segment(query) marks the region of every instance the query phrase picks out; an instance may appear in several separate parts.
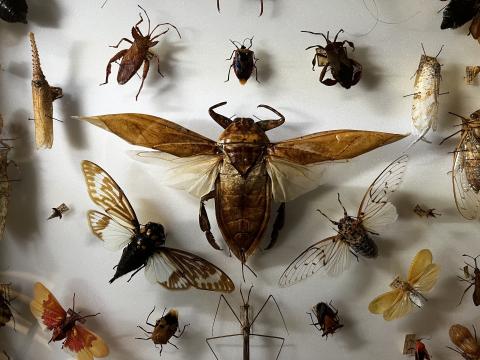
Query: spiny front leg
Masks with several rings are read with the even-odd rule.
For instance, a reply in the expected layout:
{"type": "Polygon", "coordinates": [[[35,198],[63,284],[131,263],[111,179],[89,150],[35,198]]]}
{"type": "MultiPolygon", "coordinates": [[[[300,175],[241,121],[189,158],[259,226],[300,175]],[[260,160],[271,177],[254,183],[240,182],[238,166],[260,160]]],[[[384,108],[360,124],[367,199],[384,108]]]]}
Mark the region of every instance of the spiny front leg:
{"type": "Polygon", "coordinates": [[[214,199],[215,195],[215,190],[213,190],[207,194],[202,196],[200,204],[199,221],[200,226],[201,230],[205,233],[207,240],[212,247],[217,250],[222,250],[217,243],[211,231],[211,227],[205,207],[205,202],[211,199],[214,199]]]}
{"type": "Polygon", "coordinates": [[[268,245],[265,249],[266,250],[270,249],[276,244],[279,234],[280,230],[283,228],[285,221],[285,203],[281,203],[277,211],[277,213],[273,226],[272,230],[270,243],[268,245]]]}
{"type": "Polygon", "coordinates": [[[100,84],[100,85],[104,85],[108,83],[108,79],[110,74],[111,74],[111,64],[122,58],[126,54],[128,50],[122,50],[115,55],[115,56],[110,59],[106,69],[106,77],[105,82],[100,84]]]}

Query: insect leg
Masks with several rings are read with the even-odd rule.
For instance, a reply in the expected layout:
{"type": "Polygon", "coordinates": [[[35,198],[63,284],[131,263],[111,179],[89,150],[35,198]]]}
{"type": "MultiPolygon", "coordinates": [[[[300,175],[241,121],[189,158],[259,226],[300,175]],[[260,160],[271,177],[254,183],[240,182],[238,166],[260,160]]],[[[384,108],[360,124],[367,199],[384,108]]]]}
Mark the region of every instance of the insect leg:
{"type": "Polygon", "coordinates": [[[132,44],[134,43],[130,40],[126,38],[122,38],[118,43],[117,45],[111,45],[108,47],[117,48],[118,48],[120,44],[124,41],[128,42],[128,43],[132,44]]]}
{"type": "Polygon", "coordinates": [[[227,338],[232,337],[243,336],[243,334],[229,334],[231,335],[226,335],[218,336],[214,337],[206,338],[206,342],[212,352],[217,360],[219,360],[219,359],[215,352],[210,344],[210,341],[222,338],[227,338]]]}
{"type": "Polygon", "coordinates": [[[173,346],[178,350],[179,349],[178,346],[169,341],[167,343],[173,346]]]}
{"type": "Polygon", "coordinates": [[[310,316],[312,323],[309,325],[313,325],[318,331],[322,331],[322,330],[319,323],[315,323],[312,313],[307,312],[307,314],[310,316]]]}
{"type": "Polygon", "coordinates": [[[127,279],[127,282],[130,282],[135,275],[146,266],[144,265],[143,265],[137,269],[130,277],[128,281],[127,279]]]}
{"type": "Polygon", "coordinates": [[[211,227],[205,207],[205,201],[215,198],[215,190],[212,190],[211,192],[201,197],[200,205],[199,222],[201,230],[205,233],[207,240],[212,247],[217,250],[222,250],[217,243],[211,231],[211,227]]]}
{"type": "Polygon", "coordinates": [[[220,307],[221,302],[222,298],[226,304],[234,315],[238,322],[241,324],[241,322],[239,318],[231,306],[226,299],[223,294],[221,296],[220,294],[219,300],[214,318],[214,320],[212,324],[212,336],[213,334],[215,321],[218,314],[219,307],[220,307]]]}
{"type": "Polygon", "coordinates": [[[322,70],[321,74],[320,75],[319,81],[323,84],[327,86],[332,86],[336,84],[337,82],[337,80],[333,79],[325,79],[325,76],[327,71],[330,67],[329,63],[327,63],[322,70]]]}
{"type": "Polygon", "coordinates": [[[217,9],[219,13],[220,11],[220,0],[217,0],[217,9]]]}
{"type": "Polygon", "coordinates": [[[190,327],[190,324],[186,324],[178,335],[173,334],[172,336],[176,338],[180,338],[183,334],[185,330],[189,325],[190,327]]]}
{"type": "MultiPolygon", "coordinates": [[[[136,326],[139,328],[147,334],[152,334],[153,332],[148,331],[143,328],[142,326],[138,325],[136,326]]],[[[138,339],[143,339],[141,338],[135,338],[138,339]]]]}
{"type": "Polygon", "coordinates": [[[459,306],[463,300],[464,297],[466,293],[471,287],[475,285],[475,283],[473,283],[471,284],[467,287],[463,293],[459,302],[457,306],[459,306]]]}
{"type": "Polygon", "coordinates": [[[260,5],[261,7],[259,16],[262,16],[264,9],[264,7],[263,0],[260,0],[260,5]]]}
{"type": "Polygon", "coordinates": [[[150,63],[148,59],[145,59],[144,62],[143,72],[141,84],[136,96],[136,100],[138,100],[138,97],[143,87],[144,83],[145,80],[148,74],[150,63]]]}
{"type": "Polygon", "coordinates": [[[146,324],[151,326],[154,327],[154,325],[150,323],[149,322],[149,318],[151,315],[155,310],[155,305],[154,307],[150,313],[148,315],[146,320],[146,324]]]}
{"type": "Polygon", "coordinates": [[[234,64],[230,65],[229,70],[227,75],[227,79],[224,81],[227,82],[229,81],[229,78],[231,70],[232,69],[234,65],[232,65],[234,64]]]}
{"type": "Polygon", "coordinates": [[[262,307],[260,309],[252,320],[251,322],[251,326],[253,326],[253,325],[256,320],[267,304],[270,299],[274,302],[279,312],[283,323],[287,333],[288,335],[288,329],[286,325],[285,320],[277,302],[273,295],[269,295],[266,300],[262,307]]]}
{"type": "Polygon", "coordinates": [[[164,77],[165,76],[161,73],[160,66],[160,59],[158,55],[151,52],[148,53],[151,55],[151,56],[156,58],[157,62],[157,70],[160,75],[160,76],[164,77]]]}
{"type": "Polygon", "coordinates": [[[267,250],[272,248],[276,243],[280,232],[284,226],[285,220],[285,203],[281,203],[277,211],[277,213],[273,226],[270,243],[268,245],[265,249],[267,250]]]}
{"type": "Polygon", "coordinates": [[[276,336],[266,335],[252,333],[250,336],[254,336],[266,338],[281,340],[282,342],[281,346],[277,355],[275,359],[277,360],[282,350],[285,340],[285,338],[276,336]]]}
{"type": "Polygon", "coordinates": [[[346,44],[347,44],[351,47],[353,51],[355,50],[354,43],[350,41],[346,40],[345,39],[342,43],[342,47],[343,46],[346,44]]]}
{"type": "Polygon", "coordinates": [[[235,55],[236,50],[233,50],[231,56],[225,60],[227,61],[228,60],[232,60],[234,53],[235,55]]]}
{"type": "Polygon", "coordinates": [[[126,54],[128,50],[120,50],[122,51],[118,52],[115,56],[110,59],[106,69],[106,77],[105,82],[100,84],[101,85],[107,84],[108,82],[109,75],[111,74],[111,64],[116,61],[122,58],[126,54]]]}

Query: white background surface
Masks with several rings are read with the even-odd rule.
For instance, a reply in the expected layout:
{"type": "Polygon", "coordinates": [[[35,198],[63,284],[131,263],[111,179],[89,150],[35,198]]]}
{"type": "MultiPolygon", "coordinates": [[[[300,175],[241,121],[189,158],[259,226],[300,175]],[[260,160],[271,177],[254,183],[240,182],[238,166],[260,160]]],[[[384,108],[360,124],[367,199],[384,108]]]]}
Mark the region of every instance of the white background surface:
{"type": "MultiPolygon", "coordinates": [[[[17,136],[11,156],[21,167],[20,182],[13,184],[6,234],[0,245],[1,281],[12,282],[20,295],[14,304],[18,329],[0,328],[0,349],[6,349],[13,359],[67,359],[59,344],[45,345],[48,334],[42,333],[27,307],[35,281],[43,281],[66,307],[71,305],[72,292],[77,293],[77,307],[87,313],[103,313],[87,324],[110,344],[112,359],[158,359],[154,344],[133,339],[143,334],[137,329],[153,306],[179,308],[181,324],[191,323],[183,339],[174,342],[182,349],[166,348],[163,355],[170,359],[214,359],[203,339],[209,335],[218,295],[194,290],[174,294],[147,282],[141,272],[129,284],[124,277],[109,286],[108,281],[121,254],[108,252],[89,231],[84,212],[95,207],[88,197],[80,168],[81,159],[90,159],[106,169],[124,189],[142,222],[160,221],[168,228],[167,245],[195,252],[222,267],[238,285],[241,281],[240,262],[210,248],[198,226],[198,200],[183,192],[165,187],[156,180],[160,169],[133,161],[125,152],[133,147],[101,129],[70,119],[70,115],[91,115],[124,112],[141,112],[161,116],[215,140],[222,130],[207,114],[208,107],[224,100],[230,102],[219,111],[227,116],[271,116],[255,107],[261,103],[273,106],[286,116],[286,124],[268,133],[272,142],[327,129],[348,128],[408,133],[412,98],[401,97],[413,91],[413,75],[420,59],[422,41],[428,53],[434,56],[442,44],[446,46],[440,57],[443,75],[441,90],[451,93],[441,97],[439,132],[431,137],[435,144],[420,143],[413,150],[403,186],[393,199],[399,210],[400,220],[376,239],[381,255],[375,260],[362,260],[336,280],[319,274],[289,289],[278,289],[277,280],[286,265],[305,247],[333,233],[328,223],[314,211],[319,207],[336,219],[342,215],[335,196],[339,190],[350,213],[354,214],[368,185],[386,165],[405,148],[409,140],[374,151],[347,164],[330,166],[325,185],[287,205],[287,222],[276,247],[270,251],[259,251],[249,262],[259,276],[246,282],[255,284],[252,302],[256,311],[269,293],[275,295],[283,311],[290,331],[280,359],[343,359],[400,359],[406,332],[433,339],[426,342],[435,360],[460,358],[448,349],[448,327],[454,323],[479,325],[470,292],[460,307],[456,307],[464,286],[455,279],[462,262],[461,253],[478,254],[478,223],[465,221],[454,208],[450,177],[451,155],[456,139],[438,147],[439,140],[453,131],[456,120],[446,113],[453,110],[466,116],[478,108],[478,86],[467,87],[463,81],[465,65],[478,64],[479,44],[466,35],[469,30],[440,31],[441,15],[436,13],[444,3],[423,0],[377,1],[382,20],[399,24],[379,23],[371,33],[362,37],[375,23],[360,0],[265,0],[265,14],[259,19],[257,0],[222,0],[222,14],[217,14],[214,0],[142,0],[154,23],[172,21],[182,31],[181,41],[171,30],[153,50],[161,56],[163,79],[152,68],[138,102],[134,98],[140,82],[136,77],[123,87],[116,84],[116,65],[109,84],[99,88],[108,59],[117,51],[108,46],[129,35],[131,26],[139,19],[135,1],[112,0],[101,10],[100,1],[30,0],[29,25],[0,23],[0,112],[4,115],[7,136],[17,136]],[[430,248],[442,269],[440,281],[430,294],[426,308],[389,324],[367,311],[368,302],[387,289],[395,274],[405,274],[412,257],[420,248],[430,248]],[[347,31],[343,37],[356,43],[355,59],[365,66],[361,82],[350,90],[318,83],[319,69],[312,73],[310,64],[314,51],[304,51],[305,47],[323,42],[321,38],[299,32],[303,30],[336,32],[340,27],[347,31]],[[35,31],[44,71],[51,85],[63,87],[65,97],[55,103],[55,115],[66,122],[55,122],[55,138],[53,150],[35,151],[34,144],[30,89],[31,63],[27,31],[35,31]],[[244,88],[234,79],[224,84],[232,46],[228,40],[254,36],[260,84],[251,79],[244,88]],[[315,302],[333,300],[346,326],[326,342],[309,324],[306,313],[315,302]],[[443,215],[437,220],[418,219],[412,210],[417,202],[438,209],[443,215]],[[52,207],[64,202],[73,208],[63,220],[46,221],[52,207]]],[[[271,311],[260,318],[255,331],[282,336],[286,335],[275,312],[271,311]]],[[[216,334],[239,331],[230,313],[221,310],[216,334]]],[[[222,348],[224,359],[241,359],[241,344],[239,339],[222,348]]],[[[276,346],[255,346],[254,359],[275,359],[276,346]]],[[[215,235],[219,236],[212,204],[207,205],[215,235]]],[[[239,292],[226,297],[239,304],[239,292]]]]}

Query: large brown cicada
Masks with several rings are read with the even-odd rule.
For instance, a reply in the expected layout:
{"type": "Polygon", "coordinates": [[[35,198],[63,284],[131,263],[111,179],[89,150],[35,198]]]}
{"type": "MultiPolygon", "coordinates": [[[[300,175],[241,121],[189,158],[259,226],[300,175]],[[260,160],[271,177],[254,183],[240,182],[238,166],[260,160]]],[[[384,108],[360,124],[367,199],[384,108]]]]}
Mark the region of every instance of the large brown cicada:
{"type": "Polygon", "coordinates": [[[457,209],[463,217],[469,220],[477,218],[480,214],[480,113],[480,109],[471,114],[469,119],[453,113],[450,114],[457,116],[462,120],[461,129],[443,140],[442,143],[449,138],[459,133],[461,134],[460,140],[453,154],[453,160],[452,179],[454,196],[457,209]]]}
{"type": "Polygon", "coordinates": [[[201,199],[199,220],[201,229],[205,232],[208,241],[216,249],[221,249],[213,237],[204,204],[206,200],[214,199],[217,221],[226,243],[236,257],[244,264],[258,247],[268,225],[273,199],[281,204],[273,228],[269,247],[273,246],[284,223],[285,203],[317,187],[320,181],[308,165],[335,160],[350,159],[381,146],[400,140],[405,135],[355,130],[339,130],[320,132],[272,144],[265,133],[283,124],[285,120],[284,116],[274,109],[266,105],[258,105],[278,115],[279,119],[255,121],[250,118],[236,118],[232,120],[214,111],[217,107],[227,104],[223,102],[209,108],[209,114],[224,130],[216,142],[168,120],[148,115],[136,114],[119,114],[85,117],[87,121],[117,135],[132,144],[158,150],[138,155],[164,158],[163,152],[174,156],[174,167],[169,176],[178,188],[184,189],[201,199]]]}

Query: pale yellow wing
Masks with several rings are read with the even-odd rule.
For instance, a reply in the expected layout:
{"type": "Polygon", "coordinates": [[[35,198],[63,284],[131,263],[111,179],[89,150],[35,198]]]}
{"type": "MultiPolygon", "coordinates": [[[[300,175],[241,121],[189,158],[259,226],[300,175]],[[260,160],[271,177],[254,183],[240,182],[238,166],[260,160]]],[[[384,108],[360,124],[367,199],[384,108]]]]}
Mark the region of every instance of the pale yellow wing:
{"type": "Polygon", "coordinates": [[[407,278],[407,281],[412,284],[417,281],[419,276],[424,272],[428,265],[432,264],[432,258],[433,260],[432,253],[427,249],[421,249],[415,256],[410,266],[407,278]]]}
{"type": "Polygon", "coordinates": [[[388,309],[383,313],[383,316],[386,321],[389,321],[400,318],[406,315],[412,311],[412,302],[409,296],[409,292],[405,292],[400,290],[400,295],[397,301],[388,309]]]}
{"type": "Polygon", "coordinates": [[[397,302],[398,302],[402,295],[402,291],[400,289],[396,289],[385,293],[378,296],[373,300],[370,303],[368,308],[371,313],[376,314],[382,314],[390,308],[397,302]]]}
{"type": "Polygon", "coordinates": [[[438,265],[433,263],[427,266],[423,273],[420,274],[411,284],[414,288],[416,290],[420,292],[427,292],[431,290],[437,282],[439,274],[440,268],[438,265]]]}

